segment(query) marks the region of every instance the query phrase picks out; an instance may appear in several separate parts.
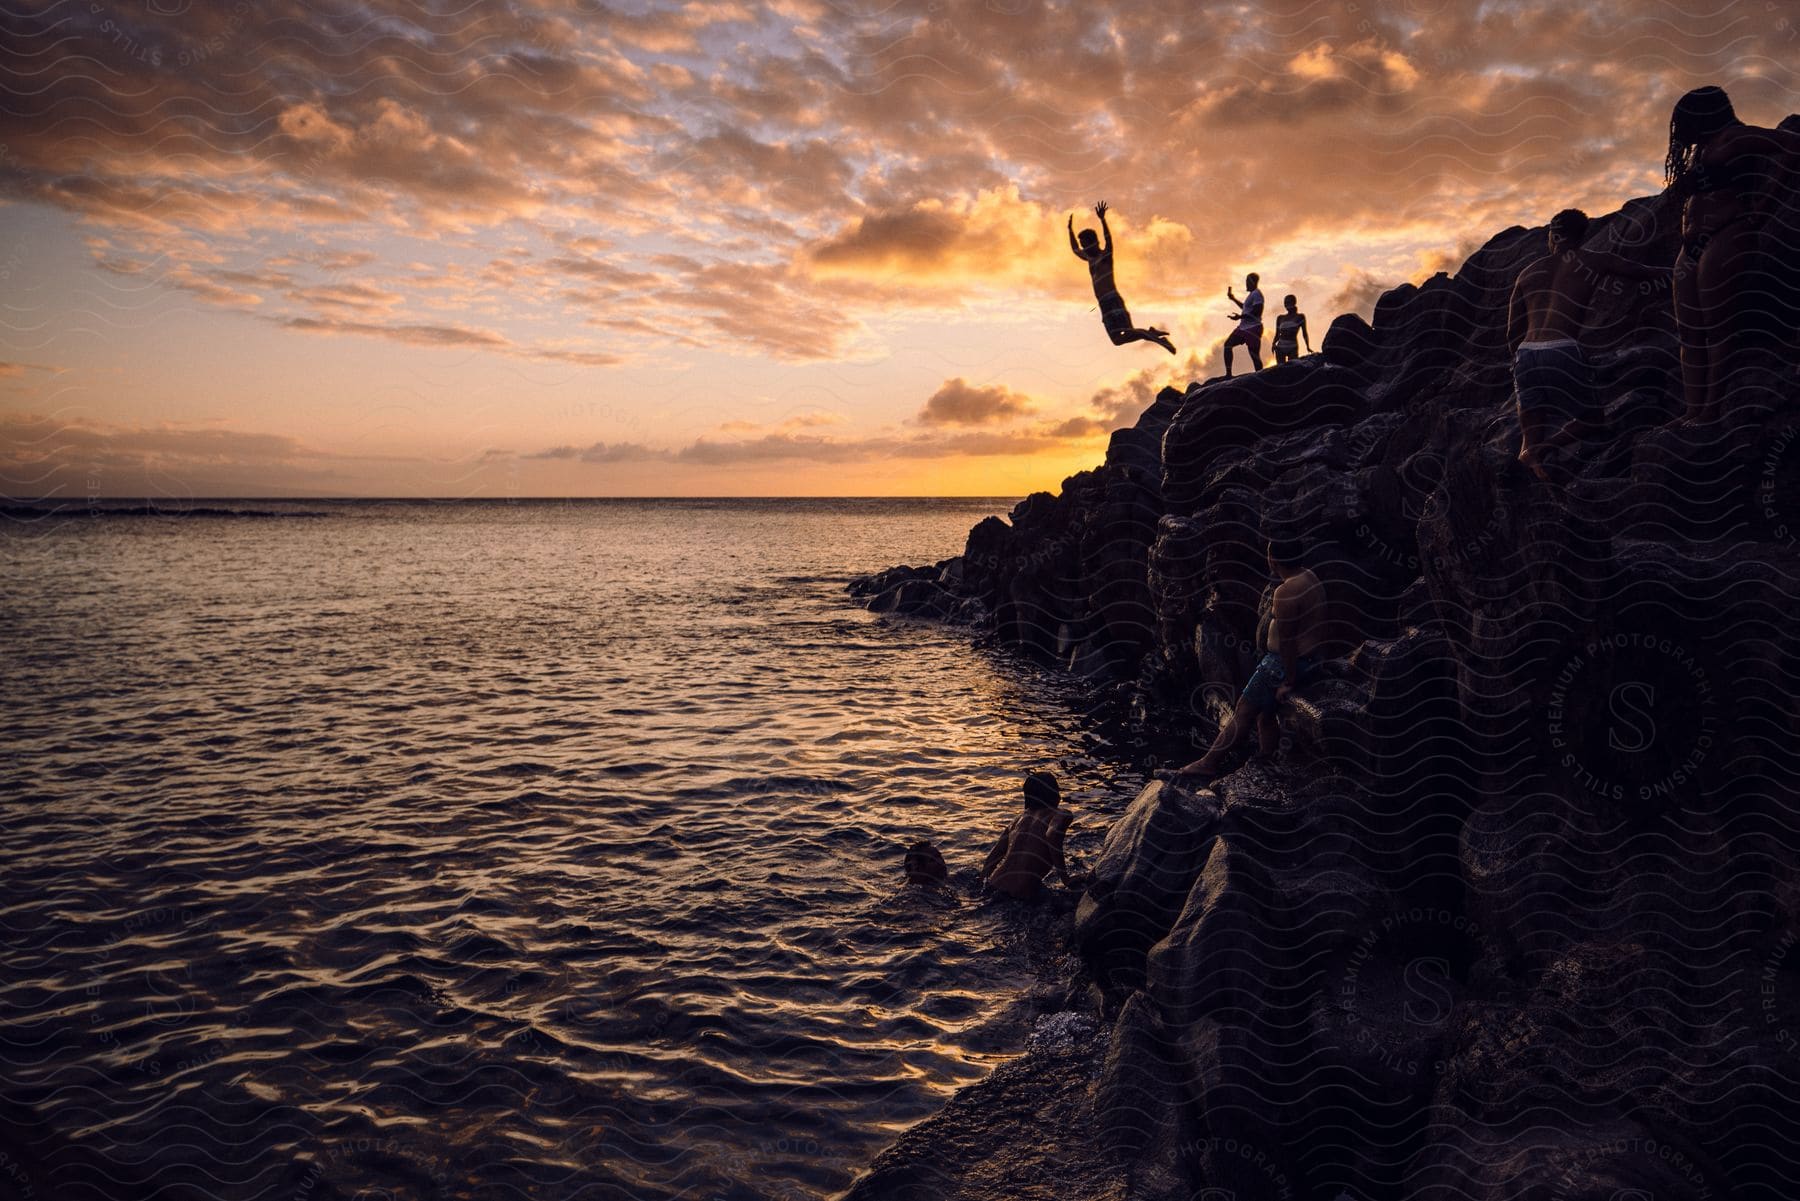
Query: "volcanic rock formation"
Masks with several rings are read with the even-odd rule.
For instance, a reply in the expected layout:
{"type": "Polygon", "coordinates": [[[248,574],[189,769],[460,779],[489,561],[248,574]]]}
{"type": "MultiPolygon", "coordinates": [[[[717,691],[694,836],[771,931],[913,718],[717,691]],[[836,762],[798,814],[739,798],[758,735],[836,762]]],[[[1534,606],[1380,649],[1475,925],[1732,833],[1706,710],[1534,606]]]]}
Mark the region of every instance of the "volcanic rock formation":
{"type": "MultiPolygon", "coordinates": [[[[1091,1096],[1097,1129],[1049,1134],[1096,1141],[1128,1167],[1133,1197],[1189,1197],[1210,1186],[1250,1198],[1781,1198],[1800,1196],[1800,799],[1794,786],[1800,743],[1800,384],[1791,347],[1737,352],[1727,414],[1715,426],[1662,428],[1681,412],[1676,336],[1667,288],[1604,288],[1588,327],[1606,426],[1556,483],[1521,469],[1504,318],[1514,277],[1546,244],[1541,228],[1495,235],[1456,272],[1386,293],[1369,321],[1338,317],[1316,356],[1258,373],[1163,391],[1133,427],[1114,434],[1103,464],[974,527],[962,556],[927,568],[896,568],[852,585],[874,610],[953,620],[1091,678],[1128,711],[1146,745],[1197,753],[1248,677],[1271,584],[1263,550],[1270,536],[1298,536],[1331,595],[1342,653],[1282,711],[1282,751],[1199,791],[1152,781],[1112,829],[1075,922],[1112,1040],[1091,1096]]],[[[1658,264],[1674,260],[1678,212],[1658,196],[1593,222],[1588,243],[1658,264]]]]}

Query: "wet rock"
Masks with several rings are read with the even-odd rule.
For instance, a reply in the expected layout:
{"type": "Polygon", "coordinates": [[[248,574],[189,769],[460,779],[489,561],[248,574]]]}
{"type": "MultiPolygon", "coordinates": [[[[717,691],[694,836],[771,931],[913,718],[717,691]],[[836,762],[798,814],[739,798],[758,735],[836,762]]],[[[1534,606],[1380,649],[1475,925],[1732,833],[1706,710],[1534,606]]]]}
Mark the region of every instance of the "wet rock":
{"type": "Polygon", "coordinates": [[[843,1201],[991,1201],[998,1197],[1056,1197],[1076,1201],[1127,1201],[1124,1167],[1099,1147],[1093,1089],[1103,1043],[1096,1041],[1094,1054],[1027,1055],[1003,1064],[984,1080],[956,1094],[940,1112],[904,1133],[843,1196],[843,1201]]]}
{"type": "Polygon", "coordinates": [[[1255,1013],[1271,949],[1268,917],[1274,894],[1262,865],[1238,843],[1215,836],[1201,872],[1168,934],[1152,947],[1147,958],[1147,990],[1169,1022],[1182,1029],[1193,1029],[1200,1018],[1223,1013],[1242,1020],[1255,1013]]]}
{"type": "Polygon", "coordinates": [[[1197,664],[1191,637],[1198,623],[1208,584],[1204,563],[1207,541],[1204,525],[1191,518],[1166,515],[1160,519],[1149,556],[1148,575],[1150,598],[1157,625],[1156,640],[1172,672],[1191,676],[1197,664]]]}
{"type": "Polygon", "coordinates": [[[1218,797],[1208,790],[1191,791],[1163,781],[1151,781],[1111,828],[1076,914],[1076,940],[1098,978],[1116,988],[1142,987],[1146,952],[1170,929],[1201,869],[1218,823],[1218,797]]]}
{"type": "Polygon", "coordinates": [[[871,612],[943,619],[949,614],[956,600],[952,593],[932,577],[914,577],[900,580],[874,594],[866,603],[871,612]]]}
{"type": "Polygon", "coordinates": [[[1134,1195],[1149,1198],[1173,1198],[1187,1195],[1180,1162],[1181,1115],[1191,1076],[1189,1066],[1179,1058],[1154,1005],[1140,992],[1134,992],[1125,1002],[1114,1025],[1102,1072],[1094,1090],[1100,1144],[1129,1169],[1134,1195]]]}
{"type": "Polygon", "coordinates": [[[974,595],[992,595],[1010,556],[1014,538],[1014,528],[998,516],[988,516],[974,527],[968,537],[962,557],[964,585],[974,595]]]}

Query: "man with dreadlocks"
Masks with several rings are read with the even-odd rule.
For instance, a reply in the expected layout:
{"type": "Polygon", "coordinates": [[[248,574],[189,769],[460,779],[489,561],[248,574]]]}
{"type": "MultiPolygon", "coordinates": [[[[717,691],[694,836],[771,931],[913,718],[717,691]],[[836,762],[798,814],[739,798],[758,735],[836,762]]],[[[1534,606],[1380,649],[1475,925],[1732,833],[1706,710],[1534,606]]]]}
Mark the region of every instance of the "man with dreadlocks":
{"type": "Polygon", "coordinates": [[[1665,169],[1668,188],[1682,203],[1682,248],[1675,271],[1674,304],[1679,335],[1686,422],[1698,423],[1718,418],[1727,353],[1761,328],[1787,335],[1792,321],[1769,321],[1768,312],[1791,283],[1776,260],[1777,252],[1793,246],[1799,233],[1800,133],[1749,125],[1738,119],[1726,92],[1714,85],[1686,92],[1673,109],[1665,169]]]}

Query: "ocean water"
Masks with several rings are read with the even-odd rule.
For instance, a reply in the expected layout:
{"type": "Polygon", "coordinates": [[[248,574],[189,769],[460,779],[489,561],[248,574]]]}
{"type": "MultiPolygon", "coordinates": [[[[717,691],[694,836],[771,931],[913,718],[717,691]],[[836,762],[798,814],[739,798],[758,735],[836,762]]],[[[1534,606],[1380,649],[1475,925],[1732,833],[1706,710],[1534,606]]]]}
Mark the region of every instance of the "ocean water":
{"type": "Polygon", "coordinates": [[[1023,770],[1055,769],[1079,817],[1070,849],[1089,855],[1138,782],[1078,719],[1059,678],[974,646],[959,632],[863,613],[843,593],[853,574],[956,553],[969,526],[1007,501],[205,502],[261,515],[11,517],[0,524],[0,658],[7,690],[0,726],[0,1088],[60,1132],[155,1180],[191,1183],[215,1198],[812,1198],[838,1193],[892,1137],[1018,1049],[1035,958],[1033,918],[970,894],[980,854],[1016,807],[1023,770]],[[901,848],[919,836],[935,839],[953,866],[953,895],[923,899],[900,888],[901,848]]]}

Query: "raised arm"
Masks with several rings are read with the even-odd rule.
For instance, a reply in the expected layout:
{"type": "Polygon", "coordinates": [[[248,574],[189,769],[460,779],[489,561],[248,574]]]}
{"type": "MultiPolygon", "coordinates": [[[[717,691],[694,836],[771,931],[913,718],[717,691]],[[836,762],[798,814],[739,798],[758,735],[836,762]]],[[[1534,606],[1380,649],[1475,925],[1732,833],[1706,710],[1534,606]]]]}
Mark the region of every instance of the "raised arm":
{"type": "Polygon", "coordinates": [[[1077,241],[1075,233],[1073,229],[1073,216],[1071,213],[1068,219],[1068,238],[1071,251],[1079,258],[1085,259],[1077,241]]]}
{"type": "Polygon", "coordinates": [[[1113,242],[1106,216],[1108,205],[1103,199],[1095,205],[1095,211],[1100,223],[1103,236],[1103,253],[1111,253],[1113,246],[1113,242]]]}

